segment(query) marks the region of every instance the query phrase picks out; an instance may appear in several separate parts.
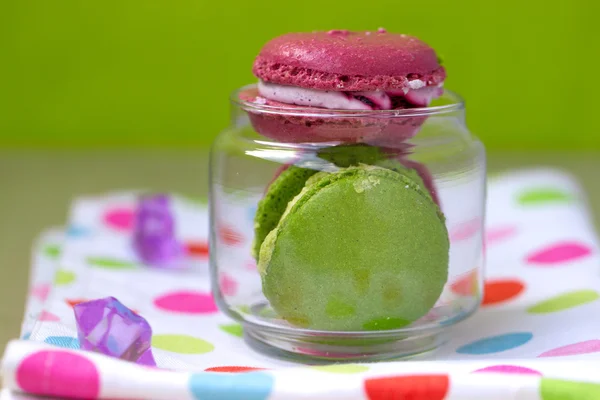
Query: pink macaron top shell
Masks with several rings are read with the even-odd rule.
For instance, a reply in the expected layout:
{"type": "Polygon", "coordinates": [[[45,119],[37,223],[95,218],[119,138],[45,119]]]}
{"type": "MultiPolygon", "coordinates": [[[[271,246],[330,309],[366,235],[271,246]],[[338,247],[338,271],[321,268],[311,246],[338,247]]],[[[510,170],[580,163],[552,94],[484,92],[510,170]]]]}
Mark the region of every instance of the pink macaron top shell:
{"type": "Polygon", "coordinates": [[[417,79],[425,82],[427,86],[439,85],[446,77],[445,69],[439,64],[437,55],[431,47],[417,38],[408,35],[374,31],[370,32],[328,31],[330,32],[291,33],[276,37],[264,45],[254,62],[253,71],[258,78],[266,82],[324,90],[351,91],[363,91],[405,89],[409,87],[409,81],[417,79]]]}

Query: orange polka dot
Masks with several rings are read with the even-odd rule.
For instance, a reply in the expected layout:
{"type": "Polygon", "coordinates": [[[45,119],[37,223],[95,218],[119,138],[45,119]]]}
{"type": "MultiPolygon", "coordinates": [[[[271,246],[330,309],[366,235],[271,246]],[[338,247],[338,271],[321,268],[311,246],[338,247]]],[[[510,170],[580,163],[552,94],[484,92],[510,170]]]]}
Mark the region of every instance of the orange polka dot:
{"type": "Polygon", "coordinates": [[[521,281],[514,279],[499,279],[497,280],[489,281],[485,282],[484,297],[481,305],[493,305],[513,299],[523,292],[525,285],[521,281]]]}
{"type": "Polygon", "coordinates": [[[198,241],[194,242],[190,242],[186,243],[186,250],[189,255],[194,257],[205,258],[209,257],[209,244],[205,241],[198,241]]]}
{"type": "Polygon", "coordinates": [[[211,367],[204,370],[210,372],[221,372],[236,373],[252,371],[266,370],[266,368],[251,367],[243,366],[219,366],[215,367],[211,367]]]}
{"type": "Polygon", "coordinates": [[[369,400],[407,399],[416,400],[443,400],[446,396],[448,392],[450,384],[449,379],[447,375],[406,375],[404,376],[396,376],[377,378],[373,378],[365,380],[365,391],[369,400]]]}
{"type": "MultiPolygon", "coordinates": [[[[65,302],[72,308],[76,305],[89,301],[90,300],[84,299],[65,299],[65,302]]],[[[139,316],[139,312],[137,310],[131,309],[130,309],[134,314],[138,314],[139,316]]]]}
{"type": "Polygon", "coordinates": [[[65,301],[70,307],[74,307],[74,306],[87,301],[86,299],[66,299],[65,301]]]}

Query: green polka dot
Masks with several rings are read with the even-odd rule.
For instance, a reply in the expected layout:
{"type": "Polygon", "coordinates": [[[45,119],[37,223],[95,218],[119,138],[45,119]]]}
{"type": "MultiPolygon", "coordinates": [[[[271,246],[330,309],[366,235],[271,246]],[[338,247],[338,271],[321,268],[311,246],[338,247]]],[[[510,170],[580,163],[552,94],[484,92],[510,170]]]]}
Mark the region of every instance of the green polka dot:
{"type": "Polygon", "coordinates": [[[208,204],[208,200],[206,197],[196,196],[187,196],[186,199],[191,203],[202,206],[206,206],[208,204]]]}
{"type": "Polygon", "coordinates": [[[241,325],[239,324],[229,324],[225,325],[220,325],[219,328],[223,331],[235,336],[242,337],[243,335],[243,329],[241,325]]]}
{"type": "Polygon", "coordinates": [[[557,379],[542,378],[540,386],[540,395],[543,400],[595,400],[600,399],[600,384],[584,382],[559,380],[557,379]]]}
{"type": "Polygon", "coordinates": [[[241,305],[237,307],[237,309],[240,313],[245,314],[250,314],[250,307],[247,305],[241,305]]]}
{"type": "Polygon", "coordinates": [[[581,290],[562,294],[536,304],[526,310],[528,313],[537,314],[542,314],[555,312],[564,310],[588,303],[597,300],[600,296],[595,290],[581,290]]]}
{"type": "Polygon", "coordinates": [[[273,319],[278,317],[274,310],[271,308],[264,308],[259,311],[258,315],[264,318],[273,319]]]}
{"type": "Polygon", "coordinates": [[[44,250],[45,255],[51,258],[55,258],[59,257],[61,253],[61,249],[59,246],[55,245],[49,245],[45,247],[44,250]]]}
{"type": "Polygon", "coordinates": [[[136,268],[136,264],[131,262],[100,257],[89,257],[87,260],[90,265],[101,268],[115,270],[127,269],[131,269],[136,268]]]}
{"type": "Polygon", "coordinates": [[[73,272],[60,269],[56,271],[54,279],[54,283],[57,285],[66,285],[71,283],[75,280],[76,276],[73,272]]]}
{"type": "Polygon", "coordinates": [[[535,205],[547,203],[566,203],[570,202],[574,199],[570,194],[563,191],[559,189],[553,188],[536,188],[534,189],[528,190],[522,193],[518,197],[518,202],[522,205],[535,205]]]}
{"type": "Polygon", "coordinates": [[[186,335],[166,334],[164,335],[154,335],[152,339],[152,346],[163,350],[181,354],[202,354],[210,352],[214,350],[214,346],[210,343],[204,340],[186,335]]]}
{"type": "Polygon", "coordinates": [[[224,189],[223,187],[223,192],[229,196],[231,200],[236,200],[240,201],[248,199],[248,192],[245,190],[240,190],[236,188],[232,187],[225,187],[224,189]]]}
{"type": "Polygon", "coordinates": [[[488,172],[486,176],[487,182],[496,181],[504,175],[505,171],[495,171],[493,172],[488,172]]]}
{"type": "Polygon", "coordinates": [[[369,367],[363,365],[353,364],[331,364],[333,365],[315,366],[310,367],[312,368],[321,371],[333,373],[344,374],[350,374],[359,373],[367,371],[369,367]]]}

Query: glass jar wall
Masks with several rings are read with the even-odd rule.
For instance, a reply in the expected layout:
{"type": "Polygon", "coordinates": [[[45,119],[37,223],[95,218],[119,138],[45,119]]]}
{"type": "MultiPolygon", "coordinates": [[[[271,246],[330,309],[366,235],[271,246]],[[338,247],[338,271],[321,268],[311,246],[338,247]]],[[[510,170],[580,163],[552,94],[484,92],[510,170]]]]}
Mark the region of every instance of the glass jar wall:
{"type": "Polygon", "coordinates": [[[231,125],[217,137],[212,147],[210,168],[211,274],[217,305],[243,325],[246,341],[259,350],[283,357],[331,360],[374,360],[413,356],[435,349],[448,338],[448,328],[475,312],[481,300],[484,266],[483,229],[485,206],[485,152],[482,143],[466,128],[464,104],[457,94],[447,91],[429,107],[380,111],[350,111],[292,107],[275,107],[244,100],[244,94],[256,89],[250,85],[232,95],[231,125]]]}

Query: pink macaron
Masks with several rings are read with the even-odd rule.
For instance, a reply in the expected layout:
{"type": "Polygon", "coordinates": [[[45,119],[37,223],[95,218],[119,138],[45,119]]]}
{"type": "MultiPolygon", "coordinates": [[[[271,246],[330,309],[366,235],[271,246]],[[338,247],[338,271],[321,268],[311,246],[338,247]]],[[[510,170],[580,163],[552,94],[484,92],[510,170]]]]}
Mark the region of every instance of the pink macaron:
{"type": "Polygon", "coordinates": [[[426,118],[423,113],[412,110],[428,106],[433,99],[441,95],[446,72],[433,49],[421,40],[409,35],[391,33],[381,30],[353,32],[342,30],[306,33],[290,33],[275,38],[265,44],[255,59],[252,71],[259,81],[258,86],[241,91],[238,98],[250,116],[251,122],[258,133],[278,141],[291,143],[308,142],[327,142],[364,143],[386,145],[405,140],[416,134],[426,118]]]}

